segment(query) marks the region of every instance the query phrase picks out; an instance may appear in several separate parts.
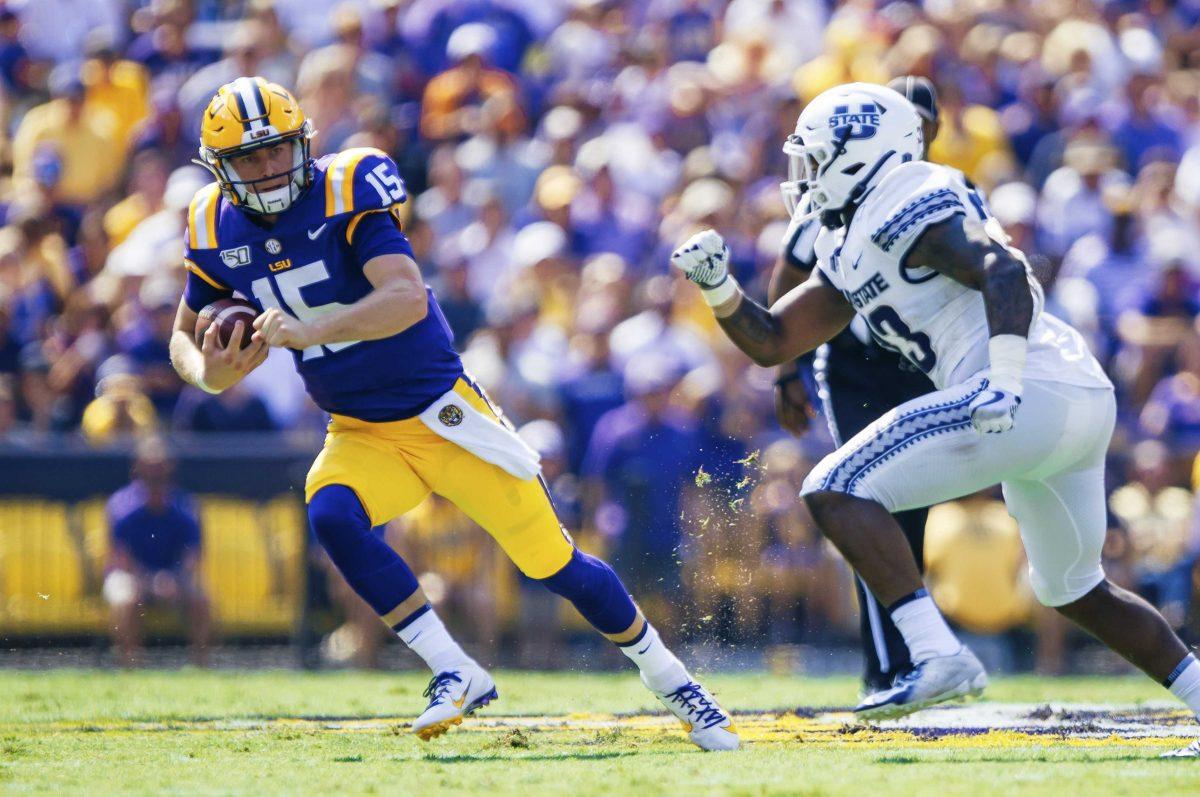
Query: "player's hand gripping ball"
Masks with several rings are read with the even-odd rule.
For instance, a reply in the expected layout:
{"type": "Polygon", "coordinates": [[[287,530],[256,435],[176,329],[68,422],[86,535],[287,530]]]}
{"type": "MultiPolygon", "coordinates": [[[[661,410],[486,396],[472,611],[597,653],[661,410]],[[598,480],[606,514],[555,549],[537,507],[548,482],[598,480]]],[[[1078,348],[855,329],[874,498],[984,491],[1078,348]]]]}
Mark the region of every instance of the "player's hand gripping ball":
{"type": "Polygon", "coordinates": [[[985,389],[970,403],[970,413],[971,421],[975,429],[982,433],[994,434],[1006,432],[1014,427],[1015,415],[1021,403],[1020,396],[1004,390],[985,389]]]}
{"type": "Polygon", "coordinates": [[[689,280],[706,289],[715,288],[725,281],[728,275],[729,249],[722,237],[716,231],[709,229],[695,234],[673,252],[670,259],[673,265],[681,270],[689,280]]]}
{"type": "Polygon", "coordinates": [[[254,339],[251,326],[257,315],[257,309],[248,302],[232,298],[219,300],[204,308],[198,315],[195,332],[197,345],[203,358],[203,367],[198,375],[200,385],[210,392],[219,392],[230,387],[265,360],[268,350],[262,342],[254,339]]]}
{"type": "Polygon", "coordinates": [[[198,315],[195,330],[195,340],[197,345],[202,347],[205,333],[212,324],[216,324],[217,342],[222,349],[229,347],[238,322],[242,322],[243,329],[239,348],[244,349],[251,344],[251,327],[258,314],[257,308],[245,300],[233,298],[217,300],[203,308],[198,315]]]}
{"type": "Polygon", "coordinates": [[[314,344],[311,327],[277,308],[268,308],[254,323],[254,327],[257,331],[256,336],[272,347],[283,347],[300,350],[314,344]]]}

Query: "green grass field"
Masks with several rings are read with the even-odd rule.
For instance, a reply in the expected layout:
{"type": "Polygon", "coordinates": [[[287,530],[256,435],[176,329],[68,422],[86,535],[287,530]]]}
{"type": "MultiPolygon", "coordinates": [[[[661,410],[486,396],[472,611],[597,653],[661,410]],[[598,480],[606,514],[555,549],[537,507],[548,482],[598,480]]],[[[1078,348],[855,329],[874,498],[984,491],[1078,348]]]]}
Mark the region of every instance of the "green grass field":
{"type": "MultiPolygon", "coordinates": [[[[738,754],[705,754],[690,746],[676,724],[667,723],[634,675],[497,673],[501,700],[447,735],[426,745],[407,732],[408,723],[423,706],[424,677],[416,673],[142,672],[63,670],[47,672],[0,672],[0,794],[396,794],[420,796],[440,794],[539,795],[662,794],[903,795],[1045,795],[1049,797],[1200,794],[1200,760],[1158,760],[1158,753],[1182,744],[1180,739],[1095,734],[1087,722],[1039,736],[1014,732],[935,735],[921,729],[865,729],[841,715],[795,709],[847,706],[856,694],[850,678],[812,679],[743,675],[714,675],[707,681],[737,716],[746,744],[738,754]]],[[[1130,706],[1168,696],[1143,678],[1078,678],[1053,680],[1022,677],[996,681],[984,701],[962,709],[924,713],[948,717],[1005,703],[1109,703],[1130,706]]]]}

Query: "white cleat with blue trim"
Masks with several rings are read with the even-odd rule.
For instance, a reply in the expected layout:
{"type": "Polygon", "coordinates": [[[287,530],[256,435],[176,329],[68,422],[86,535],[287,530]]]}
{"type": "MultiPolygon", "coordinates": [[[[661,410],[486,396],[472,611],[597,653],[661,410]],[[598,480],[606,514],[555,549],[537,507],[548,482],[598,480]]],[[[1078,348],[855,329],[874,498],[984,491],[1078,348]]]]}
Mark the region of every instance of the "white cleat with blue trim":
{"type": "Polygon", "coordinates": [[[423,694],[431,699],[428,706],[412,725],[413,732],[422,740],[427,741],[445,733],[453,726],[461,724],[462,720],[498,697],[494,681],[484,669],[473,661],[455,669],[435,674],[423,694]]]}
{"type": "Polygon", "coordinates": [[[1186,747],[1161,754],[1159,758],[1200,758],[1200,739],[1194,741],[1186,747]]]}
{"type": "Polygon", "coordinates": [[[854,709],[858,718],[869,721],[888,719],[904,716],[936,704],[969,696],[979,696],[987,686],[987,677],[983,666],[971,651],[965,646],[953,655],[934,657],[918,662],[908,671],[898,676],[891,688],[868,696],[854,709]]]}
{"type": "Polygon", "coordinates": [[[692,680],[669,692],[659,692],[650,686],[642,675],[643,683],[670,712],[679,719],[692,742],[705,751],[730,751],[739,749],[740,739],[731,718],[718,704],[713,696],[700,684],[692,680]]]}

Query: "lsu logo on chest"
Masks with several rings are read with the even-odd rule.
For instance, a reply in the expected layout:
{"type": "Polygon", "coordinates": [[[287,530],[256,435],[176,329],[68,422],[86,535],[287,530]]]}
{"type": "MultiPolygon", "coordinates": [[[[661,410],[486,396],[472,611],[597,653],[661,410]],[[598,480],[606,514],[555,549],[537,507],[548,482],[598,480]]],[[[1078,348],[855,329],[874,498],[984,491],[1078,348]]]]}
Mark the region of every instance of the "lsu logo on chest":
{"type": "Polygon", "coordinates": [[[881,123],[881,116],[885,109],[874,103],[863,103],[856,109],[852,109],[850,105],[843,105],[835,106],[834,112],[828,119],[828,123],[836,138],[844,138],[848,140],[865,139],[875,136],[881,123]]]}

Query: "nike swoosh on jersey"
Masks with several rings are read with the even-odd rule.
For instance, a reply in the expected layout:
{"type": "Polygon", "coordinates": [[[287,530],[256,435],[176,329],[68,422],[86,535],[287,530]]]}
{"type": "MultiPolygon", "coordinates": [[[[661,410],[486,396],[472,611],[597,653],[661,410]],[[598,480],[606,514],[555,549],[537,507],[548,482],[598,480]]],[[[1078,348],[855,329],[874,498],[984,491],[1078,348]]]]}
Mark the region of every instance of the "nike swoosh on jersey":
{"type": "Polygon", "coordinates": [[[307,233],[309,240],[316,240],[322,233],[327,225],[326,222],[319,227],[314,230],[309,230],[307,233]]]}

